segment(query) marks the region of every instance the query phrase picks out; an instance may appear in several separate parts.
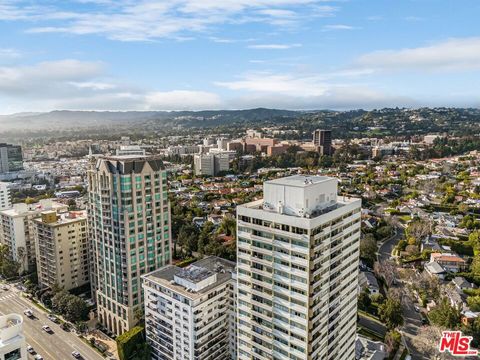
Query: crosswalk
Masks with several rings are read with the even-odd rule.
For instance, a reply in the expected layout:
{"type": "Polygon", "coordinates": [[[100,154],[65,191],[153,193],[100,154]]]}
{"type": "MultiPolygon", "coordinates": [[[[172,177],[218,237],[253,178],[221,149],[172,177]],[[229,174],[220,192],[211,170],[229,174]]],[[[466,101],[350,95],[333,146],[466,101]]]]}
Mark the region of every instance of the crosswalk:
{"type": "Polygon", "coordinates": [[[17,296],[15,293],[8,293],[10,294],[0,295],[0,302],[3,301],[13,298],[17,296]]]}

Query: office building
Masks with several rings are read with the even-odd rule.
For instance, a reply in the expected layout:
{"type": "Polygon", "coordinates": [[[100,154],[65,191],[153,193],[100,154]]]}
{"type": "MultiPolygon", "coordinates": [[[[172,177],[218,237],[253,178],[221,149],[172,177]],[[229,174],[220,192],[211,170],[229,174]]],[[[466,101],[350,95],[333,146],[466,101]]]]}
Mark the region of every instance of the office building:
{"type": "Polygon", "coordinates": [[[194,155],[194,162],[195,174],[198,176],[216,176],[219,172],[226,171],[230,170],[230,153],[225,153],[216,153],[200,154],[194,155]]]}
{"type": "Polygon", "coordinates": [[[167,175],[162,162],[158,157],[130,156],[101,157],[94,161],[88,173],[89,191],[88,220],[91,240],[92,292],[96,296],[99,322],[110,331],[118,335],[128,330],[135,325],[138,319],[134,314],[136,310],[143,310],[143,295],[140,276],[171,263],[171,243],[170,206],[167,195],[167,175]]]}
{"type": "Polygon", "coordinates": [[[20,272],[31,272],[35,267],[36,260],[35,257],[35,245],[33,227],[33,219],[39,216],[43,211],[52,210],[59,212],[63,212],[68,211],[68,206],[60,203],[54,202],[50,199],[45,199],[37,203],[28,205],[23,203],[15,204],[10,208],[5,210],[0,210],[0,243],[9,246],[11,258],[21,264],[20,272]]]}
{"type": "Polygon", "coordinates": [[[12,206],[11,201],[9,186],[9,183],[4,182],[0,182],[0,210],[4,210],[9,208],[12,206]]]}
{"type": "Polygon", "coordinates": [[[11,172],[15,172],[23,170],[23,159],[22,150],[21,146],[17,145],[13,145],[4,143],[0,143],[0,174],[11,172]]]}
{"type": "Polygon", "coordinates": [[[46,211],[41,213],[40,217],[33,220],[33,225],[36,255],[38,282],[41,287],[51,287],[56,284],[62,287],[66,290],[77,288],[89,282],[88,244],[87,235],[88,234],[86,214],[84,211],[72,212],[68,212],[57,214],[57,211],[46,211]]]}
{"type": "Polygon", "coordinates": [[[7,314],[9,315],[0,316],[0,360],[28,360],[28,355],[26,349],[26,345],[25,338],[23,334],[23,319],[21,315],[15,314],[7,314]]]}
{"type": "Polygon", "coordinates": [[[319,151],[321,155],[332,155],[333,151],[332,150],[332,137],[331,130],[324,130],[318,129],[313,132],[313,140],[314,146],[318,147],[319,151]]]}
{"type": "Polygon", "coordinates": [[[147,341],[152,346],[152,360],[172,360],[176,359],[195,360],[236,360],[235,287],[236,283],[235,264],[222,258],[211,256],[198,261],[184,268],[171,265],[146,275],[142,278],[145,295],[145,314],[147,341]]]}
{"type": "Polygon", "coordinates": [[[121,148],[116,149],[116,154],[117,156],[130,155],[141,156],[145,156],[145,149],[144,149],[137,145],[123,145],[119,147],[121,148]]]}
{"type": "Polygon", "coordinates": [[[325,360],[354,360],[355,348],[361,200],[337,196],[337,180],[329,177],[296,175],[264,182],[264,199],[237,207],[237,247],[238,359],[275,360],[283,359],[306,360],[320,359],[325,360]]]}

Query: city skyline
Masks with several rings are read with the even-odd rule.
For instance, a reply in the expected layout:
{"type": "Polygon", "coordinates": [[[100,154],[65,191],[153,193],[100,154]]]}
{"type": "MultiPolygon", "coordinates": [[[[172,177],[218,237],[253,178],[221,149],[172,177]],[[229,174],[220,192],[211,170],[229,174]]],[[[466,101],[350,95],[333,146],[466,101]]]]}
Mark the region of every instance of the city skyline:
{"type": "Polygon", "coordinates": [[[0,28],[7,36],[0,43],[0,105],[2,114],[29,111],[47,111],[57,109],[86,110],[173,110],[232,109],[262,107],[294,109],[334,109],[435,106],[478,106],[475,84],[479,76],[480,39],[475,31],[475,11],[480,5],[472,0],[460,7],[446,1],[405,1],[393,5],[380,1],[270,0],[216,2],[191,0],[141,2],[98,0],[64,2],[40,1],[33,5],[26,1],[1,1],[0,6],[0,28]]]}

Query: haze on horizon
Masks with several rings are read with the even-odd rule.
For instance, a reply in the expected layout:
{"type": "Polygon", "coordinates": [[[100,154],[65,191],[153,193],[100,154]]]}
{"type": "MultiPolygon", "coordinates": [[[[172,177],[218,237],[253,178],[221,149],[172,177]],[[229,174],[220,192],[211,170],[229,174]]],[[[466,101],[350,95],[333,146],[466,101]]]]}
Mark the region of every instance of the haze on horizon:
{"type": "Polygon", "coordinates": [[[258,107],[299,110],[437,106],[479,107],[478,84],[480,77],[480,34],[476,23],[480,3],[474,0],[463,1],[461,6],[446,0],[410,0],[393,3],[379,0],[241,0],[230,1],[202,0],[139,1],[117,0],[36,1],[34,6],[30,1],[0,0],[0,32],[5,35],[0,42],[0,114],[57,110],[188,110],[245,109],[258,107]]]}

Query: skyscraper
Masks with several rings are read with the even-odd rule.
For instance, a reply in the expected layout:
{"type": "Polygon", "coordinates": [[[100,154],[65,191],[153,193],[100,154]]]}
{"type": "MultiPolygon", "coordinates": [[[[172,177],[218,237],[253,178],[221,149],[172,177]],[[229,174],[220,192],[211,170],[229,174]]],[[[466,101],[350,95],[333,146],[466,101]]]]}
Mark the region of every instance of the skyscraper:
{"type": "Polygon", "coordinates": [[[0,210],[4,210],[9,208],[12,206],[11,201],[10,191],[9,187],[9,183],[4,182],[0,182],[0,210]]]}
{"type": "Polygon", "coordinates": [[[10,172],[20,171],[23,170],[23,160],[22,149],[20,145],[13,145],[4,143],[0,143],[0,174],[10,172]]]}
{"type": "Polygon", "coordinates": [[[331,130],[324,130],[318,129],[313,132],[313,140],[314,146],[317,146],[321,155],[331,155],[332,153],[332,139],[331,130]]]}
{"type": "Polygon", "coordinates": [[[92,289],[96,297],[99,322],[115,334],[120,334],[130,329],[139,320],[135,312],[143,310],[143,295],[140,276],[171,263],[171,242],[170,209],[167,194],[167,175],[161,160],[156,157],[125,155],[97,159],[88,172],[89,188],[89,198],[88,219],[91,239],[92,269],[92,289]]]}
{"type": "Polygon", "coordinates": [[[320,359],[325,360],[353,360],[355,356],[355,343],[360,227],[360,199],[337,197],[337,180],[329,177],[298,175],[264,182],[264,199],[237,207],[238,242],[237,247],[238,359],[275,360],[285,359],[306,360],[320,359]]]}

